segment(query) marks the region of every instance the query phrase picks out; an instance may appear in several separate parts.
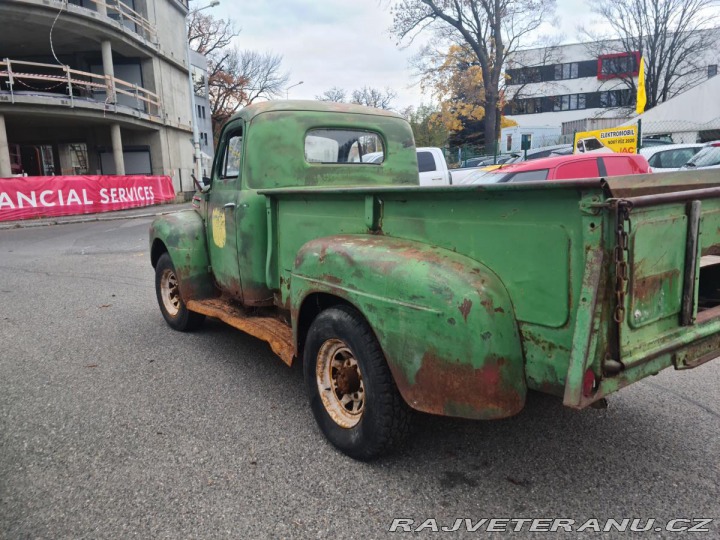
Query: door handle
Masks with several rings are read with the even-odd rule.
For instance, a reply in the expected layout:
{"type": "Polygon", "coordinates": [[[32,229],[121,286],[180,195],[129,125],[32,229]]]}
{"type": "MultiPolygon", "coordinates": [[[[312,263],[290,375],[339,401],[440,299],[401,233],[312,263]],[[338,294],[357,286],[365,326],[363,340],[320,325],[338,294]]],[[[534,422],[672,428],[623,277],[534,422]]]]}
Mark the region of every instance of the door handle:
{"type": "Polygon", "coordinates": [[[231,202],[224,204],[223,208],[226,209],[235,208],[237,203],[231,202]]]}

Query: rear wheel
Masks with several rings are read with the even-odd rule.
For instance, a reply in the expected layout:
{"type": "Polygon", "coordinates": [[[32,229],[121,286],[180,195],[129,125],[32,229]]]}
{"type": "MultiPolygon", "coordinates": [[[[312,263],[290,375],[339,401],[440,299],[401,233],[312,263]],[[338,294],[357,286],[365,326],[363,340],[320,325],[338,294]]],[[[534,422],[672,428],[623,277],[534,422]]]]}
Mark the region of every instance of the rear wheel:
{"type": "Polygon", "coordinates": [[[179,331],[190,331],[199,328],[205,319],[204,315],[189,311],[186,307],[181,297],[178,279],[173,263],[168,253],[163,253],[156,264],[156,277],[155,282],[156,294],[160,309],[168,325],[179,331]]]}
{"type": "Polygon", "coordinates": [[[350,457],[361,460],[369,460],[386,453],[401,442],[409,432],[411,411],[400,396],[380,347],[369,325],[356,310],[348,306],[339,306],[323,311],[312,323],[307,335],[304,357],[304,374],[310,397],[311,409],[322,432],[332,444],[350,457]]]}

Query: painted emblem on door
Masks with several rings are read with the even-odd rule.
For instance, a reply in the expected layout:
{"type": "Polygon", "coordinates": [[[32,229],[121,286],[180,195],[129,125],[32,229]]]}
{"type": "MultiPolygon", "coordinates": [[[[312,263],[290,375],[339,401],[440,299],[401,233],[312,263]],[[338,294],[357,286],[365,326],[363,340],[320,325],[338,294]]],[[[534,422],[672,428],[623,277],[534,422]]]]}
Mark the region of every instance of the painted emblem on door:
{"type": "Polygon", "coordinates": [[[218,248],[223,248],[226,243],[226,223],[224,209],[215,208],[212,212],[212,231],[213,241],[218,248]]]}

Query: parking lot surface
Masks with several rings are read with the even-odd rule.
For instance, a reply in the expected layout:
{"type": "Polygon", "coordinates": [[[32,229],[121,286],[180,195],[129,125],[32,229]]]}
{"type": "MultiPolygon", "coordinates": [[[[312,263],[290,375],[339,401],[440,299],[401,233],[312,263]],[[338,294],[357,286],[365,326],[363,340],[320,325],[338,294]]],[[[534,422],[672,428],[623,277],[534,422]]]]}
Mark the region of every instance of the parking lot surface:
{"type": "MultiPolygon", "coordinates": [[[[390,457],[366,465],[343,456],[325,442],[309,412],[299,365],[288,369],[263,343],[213,320],[193,335],[174,332],[164,323],[156,304],[147,244],[148,217],[133,219],[0,231],[0,538],[377,538],[386,536],[394,517],[412,519],[416,526],[429,518],[449,528],[456,519],[513,518],[621,519],[626,518],[656,519],[662,527],[670,519],[715,518],[708,537],[720,537],[720,360],[687,372],[665,371],[611,396],[608,410],[569,411],[555,398],[531,393],[525,411],[511,419],[485,423],[421,416],[407,445],[390,457]]],[[[478,536],[460,530],[439,535],[478,536]]],[[[672,537],[678,534],[657,530],[650,535],[672,537]]],[[[512,536],[531,535],[526,529],[512,536]]]]}

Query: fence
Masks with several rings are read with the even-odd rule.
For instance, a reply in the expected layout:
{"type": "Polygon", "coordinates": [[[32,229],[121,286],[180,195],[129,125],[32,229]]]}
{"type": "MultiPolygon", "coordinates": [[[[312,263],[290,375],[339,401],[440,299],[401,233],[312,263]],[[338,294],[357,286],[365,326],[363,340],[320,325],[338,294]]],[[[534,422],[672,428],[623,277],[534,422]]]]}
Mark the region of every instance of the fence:
{"type": "MultiPolygon", "coordinates": [[[[630,121],[618,119],[617,126],[610,125],[601,127],[608,128],[639,124],[640,138],[638,142],[638,150],[644,146],[673,143],[702,143],[720,140],[720,117],[703,122],[695,122],[683,119],[651,120],[634,119],[630,121]]],[[[517,141],[511,141],[507,136],[491,146],[473,145],[449,146],[444,149],[447,161],[450,167],[473,166],[477,164],[476,160],[480,159],[486,164],[497,163],[509,154],[522,154],[523,150],[518,149],[517,141]]],[[[533,133],[528,139],[531,150],[556,147],[561,148],[574,144],[574,133],[545,135],[533,133]]],[[[532,128],[528,128],[528,133],[532,132],[532,128]]]]}
{"type": "MultiPolygon", "coordinates": [[[[471,165],[466,161],[480,159],[490,164],[495,163],[510,154],[519,154],[523,152],[520,141],[509,141],[500,139],[495,145],[486,146],[478,145],[449,146],[444,149],[448,165],[452,167],[459,167],[471,165]]],[[[573,136],[560,134],[542,135],[533,134],[528,140],[530,145],[529,149],[548,148],[556,146],[560,147],[573,144],[573,136]]]]}
{"type": "Polygon", "coordinates": [[[627,125],[639,124],[641,133],[641,145],[646,145],[655,141],[674,143],[701,143],[720,140],[720,117],[703,122],[696,122],[684,119],[651,120],[629,121],[627,125]]]}
{"type": "Polygon", "coordinates": [[[0,62],[0,92],[7,89],[14,104],[16,94],[43,93],[67,95],[70,102],[69,107],[75,107],[75,98],[86,99],[95,99],[101,96],[103,102],[116,104],[118,95],[127,96],[136,102],[136,108],[154,116],[161,116],[161,103],[158,95],[132,83],[116,78],[73,69],[66,65],[61,65],[11,60],[7,58],[0,62]]]}

